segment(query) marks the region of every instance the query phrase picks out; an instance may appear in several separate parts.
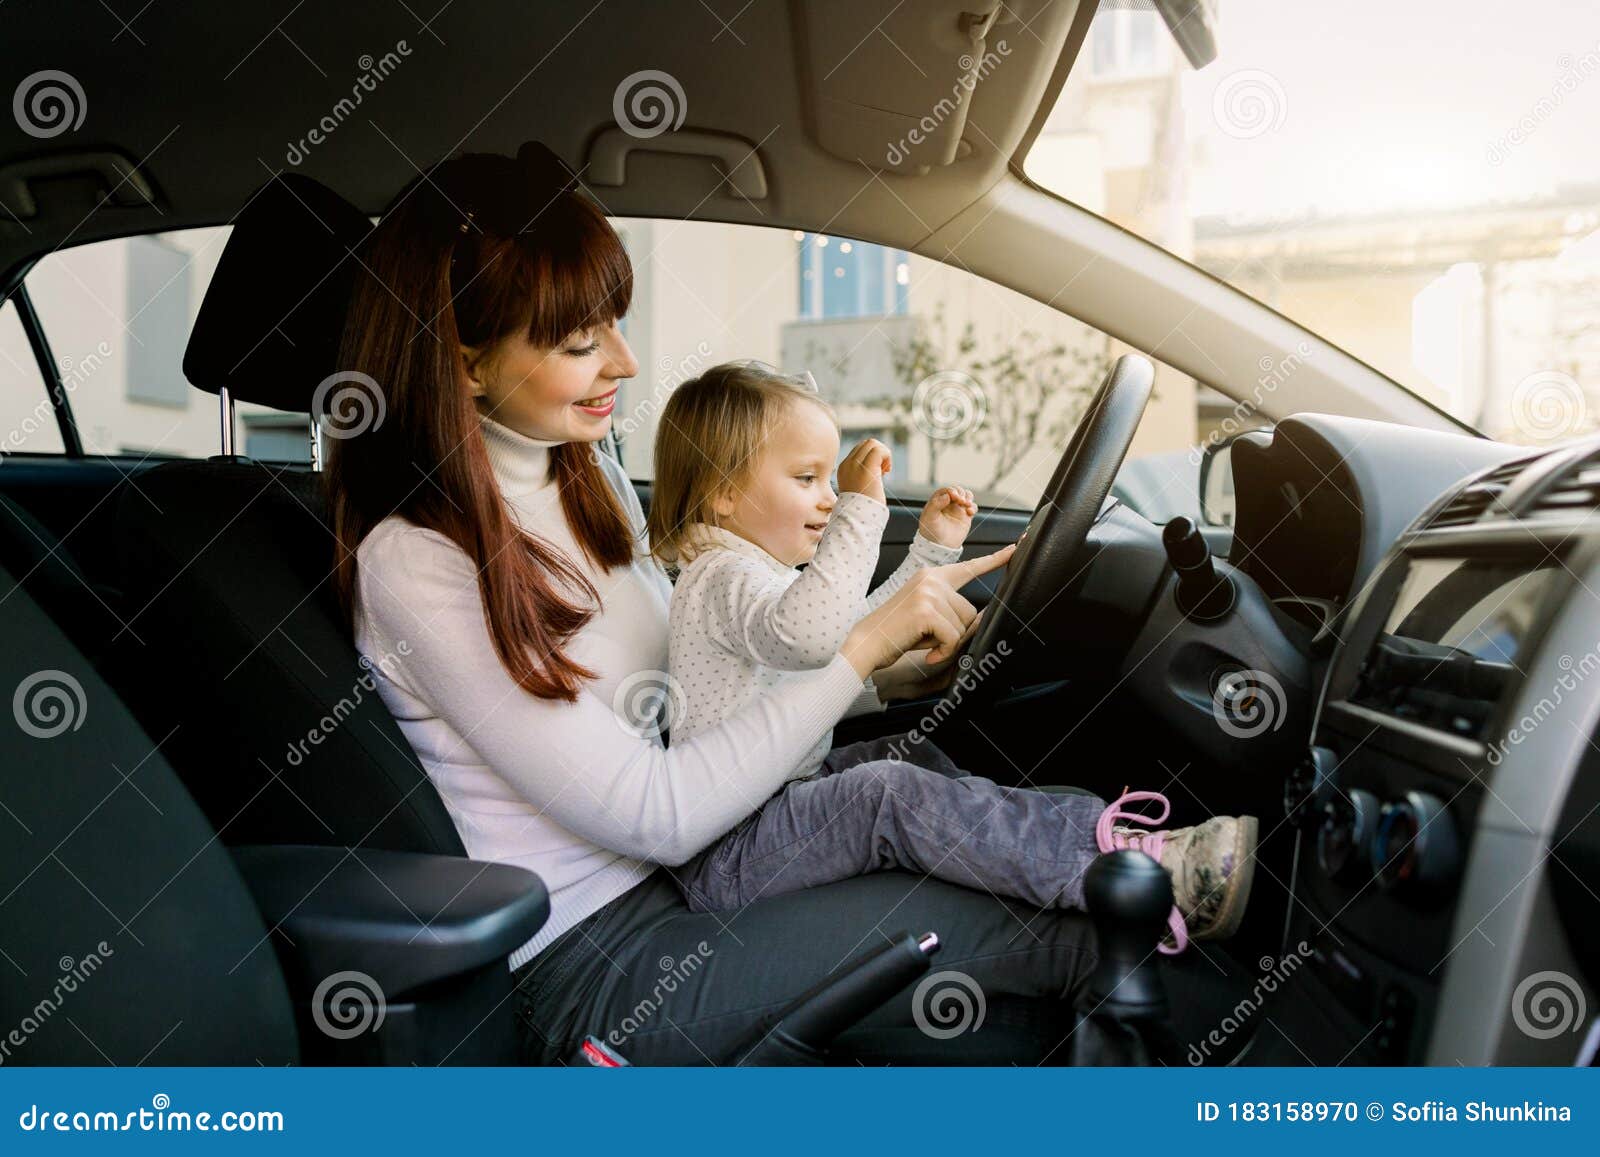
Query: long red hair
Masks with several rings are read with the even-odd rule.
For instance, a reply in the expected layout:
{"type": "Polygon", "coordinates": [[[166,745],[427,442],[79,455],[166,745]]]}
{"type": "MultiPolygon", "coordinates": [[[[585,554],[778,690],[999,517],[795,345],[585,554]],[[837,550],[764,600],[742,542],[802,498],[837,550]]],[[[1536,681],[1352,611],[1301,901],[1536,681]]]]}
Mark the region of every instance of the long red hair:
{"type": "MultiPolygon", "coordinates": [[[[632,266],[617,235],[598,207],[577,192],[534,188],[512,158],[475,153],[438,163],[401,193],[365,245],[343,333],[339,364],[347,382],[359,373],[375,383],[382,409],[352,431],[333,428],[324,475],[337,552],[335,584],[347,624],[353,627],[357,593],[357,547],[378,523],[395,513],[456,543],[474,563],[493,646],[508,672],[527,691],[542,698],[573,701],[591,672],[568,657],[563,647],[600,607],[596,588],[564,553],[518,527],[490,467],[476,406],[459,381],[463,345],[483,347],[519,331],[540,348],[553,348],[579,329],[611,323],[626,313],[632,293],[632,266]]],[[[628,564],[635,554],[635,534],[589,443],[565,443],[552,449],[551,470],[573,536],[593,562],[605,570],[628,564]]]]}

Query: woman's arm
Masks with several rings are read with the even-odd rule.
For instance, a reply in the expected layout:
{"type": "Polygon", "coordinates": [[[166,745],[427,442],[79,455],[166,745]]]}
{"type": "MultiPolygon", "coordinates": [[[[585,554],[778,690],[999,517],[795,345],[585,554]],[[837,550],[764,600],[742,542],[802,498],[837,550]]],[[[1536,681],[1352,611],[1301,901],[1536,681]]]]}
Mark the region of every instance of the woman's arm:
{"type": "Polygon", "coordinates": [[[606,699],[586,689],[574,704],[535,698],[510,679],[493,648],[472,563],[455,545],[433,530],[409,528],[364,545],[359,573],[363,629],[371,644],[387,655],[405,656],[386,670],[401,688],[430,706],[471,748],[459,757],[482,760],[546,815],[582,838],[625,855],[670,865],[682,864],[755,809],[783,784],[788,773],[860,692],[866,669],[839,655],[824,668],[795,680],[782,696],[762,696],[719,725],[666,748],[629,730],[606,699]]]}
{"type": "Polygon", "coordinates": [[[823,668],[835,657],[852,627],[865,611],[865,597],[878,557],[879,542],[889,514],[886,505],[862,493],[841,494],[813,558],[798,577],[790,578],[761,559],[719,550],[704,560],[705,572],[679,580],[693,585],[679,596],[695,598],[701,630],[726,650],[760,664],[789,672],[823,668]]]}

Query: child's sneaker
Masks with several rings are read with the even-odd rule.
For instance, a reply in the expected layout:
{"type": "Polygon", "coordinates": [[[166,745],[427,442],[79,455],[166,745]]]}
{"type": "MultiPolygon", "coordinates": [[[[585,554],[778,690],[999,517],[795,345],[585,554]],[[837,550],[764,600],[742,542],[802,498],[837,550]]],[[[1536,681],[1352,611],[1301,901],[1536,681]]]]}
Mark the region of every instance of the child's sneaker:
{"type": "Polygon", "coordinates": [[[1167,830],[1145,831],[1117,824],[1117,820],[1130,820],[1153,827],[1165,820],[1171,806],[1160,792],[1126,792],[1106,808],[1096,825],[1097,845],[1103,853],[1125,847],[1143,851],[1159,861],[1172,878],[1175,906],[1169,918],[1173,944],[1162,943],[1159,950],[1170,955],[1184,950],[1191,935],[1197,939],[1221,939],[1232,935],[1239,927],[1249,896],[1259,824],[1255,817],[1215,817],[1194,827],[1167,830]],[[1159,801],[1161,814],[1152,816],[1121,810],[1122,805],[1147,800],[1159,801]]]}

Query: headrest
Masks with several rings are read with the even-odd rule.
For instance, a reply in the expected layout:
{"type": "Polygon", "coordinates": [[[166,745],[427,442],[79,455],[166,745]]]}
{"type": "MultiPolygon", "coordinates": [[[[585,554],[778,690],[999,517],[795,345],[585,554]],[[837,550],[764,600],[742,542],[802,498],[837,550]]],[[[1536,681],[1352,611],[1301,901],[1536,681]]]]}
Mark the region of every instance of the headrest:
{"type": "Polygon", "coordinates": [[[259,189],[236,218],[232,232],[204,298],[185,353],[183,373],[195,387],[214,393],[226,386],[235,398],[294,412],[308,412],[316,386],[336,369],[337,351],[359,261],[352,253],[372,230],[367,216],[324,184],[298,174],[282,174],[259,189]]]}

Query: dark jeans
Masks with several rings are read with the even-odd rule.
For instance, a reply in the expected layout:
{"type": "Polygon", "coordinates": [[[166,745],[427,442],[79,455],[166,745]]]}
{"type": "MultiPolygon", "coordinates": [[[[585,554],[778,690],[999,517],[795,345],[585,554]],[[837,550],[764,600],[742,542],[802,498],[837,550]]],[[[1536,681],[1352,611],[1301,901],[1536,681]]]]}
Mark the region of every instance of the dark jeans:
{"type": "Polygon", "coordinates": [[[815,776],[787,784],[757,811],[675,873],[692,912],[741,909],[753,901],[898,867],[1039,907],[1083,908],[1083,875],[1098,854],[1094,826],[1106,804],[1089,794],[1061,795],[999,785],[965,773],[925,737],[889,736],[832,750],[815,776]]]}
{"type": "MultiPolygon", "coordinates": [[[[944,947],[933,960],[932,978],[897,995],[839,1042],[849,1056],[870,1060],[981,1064],[1063,1062],[1068,1054],[1072,1002],[1095,964],[1094,934],[1085,914],[999,897],[974,873],[972,888],[918,871],[875,870],[817,886],[774,886],[733,912],[691,912],[674,869],[663,868],[571,929],[515,973],[517,1011],[527,1064],[553,1064],[570,1060],[585,1035],[595,1034],[636,1064],[719,1064],[771,1015],[836,970],[902,932],[937,932],[944,947]]],[[[794,785],[819,784],[880,760],[890,739],[836,749],[820,777],[794,785]]],[[[968,776],[930,745],[918,759],[958,792],[978,792],[995,803],[1006,790],[968,776]]],[[[1085,827],[1084,845],[1092,847],[1094,821],[1103,805],[1095,798],[1016,791],[1005,798],[1032,794],[1029,810],[1051,801],[1085,827]]],[[[1013,825],[1012,839],[1064,840],[1067,820],[1040,818],[1032,836],[1013,825]]],[[[960,811],[969,820],[940,851],[952,851],[984,813],[960,811]]],[[[1075,876],[1071,868],[1060,872],[1063,887],[1075,876]]]]}
{"type": "Polygon", "coordinates": [[[663,868],[574,927],[515,973],[517,1017],[526,1064],[569,1062],[586,1033],[603,1039],[636,1065],[719,1065],[772,1015],[831,973],[902,932],[937,931],[943,944],[929,977],[895,996],[838,1042],[845,1056],[870,1062],[953,1064],[1064,1063],[1070,1051],[1071,1005],[1096,963],[1090,919],[1081,913],[1035,908],[911,873],[889,871],[756,901],[735,914],[690,913],[669,869],[663,868]]]}

